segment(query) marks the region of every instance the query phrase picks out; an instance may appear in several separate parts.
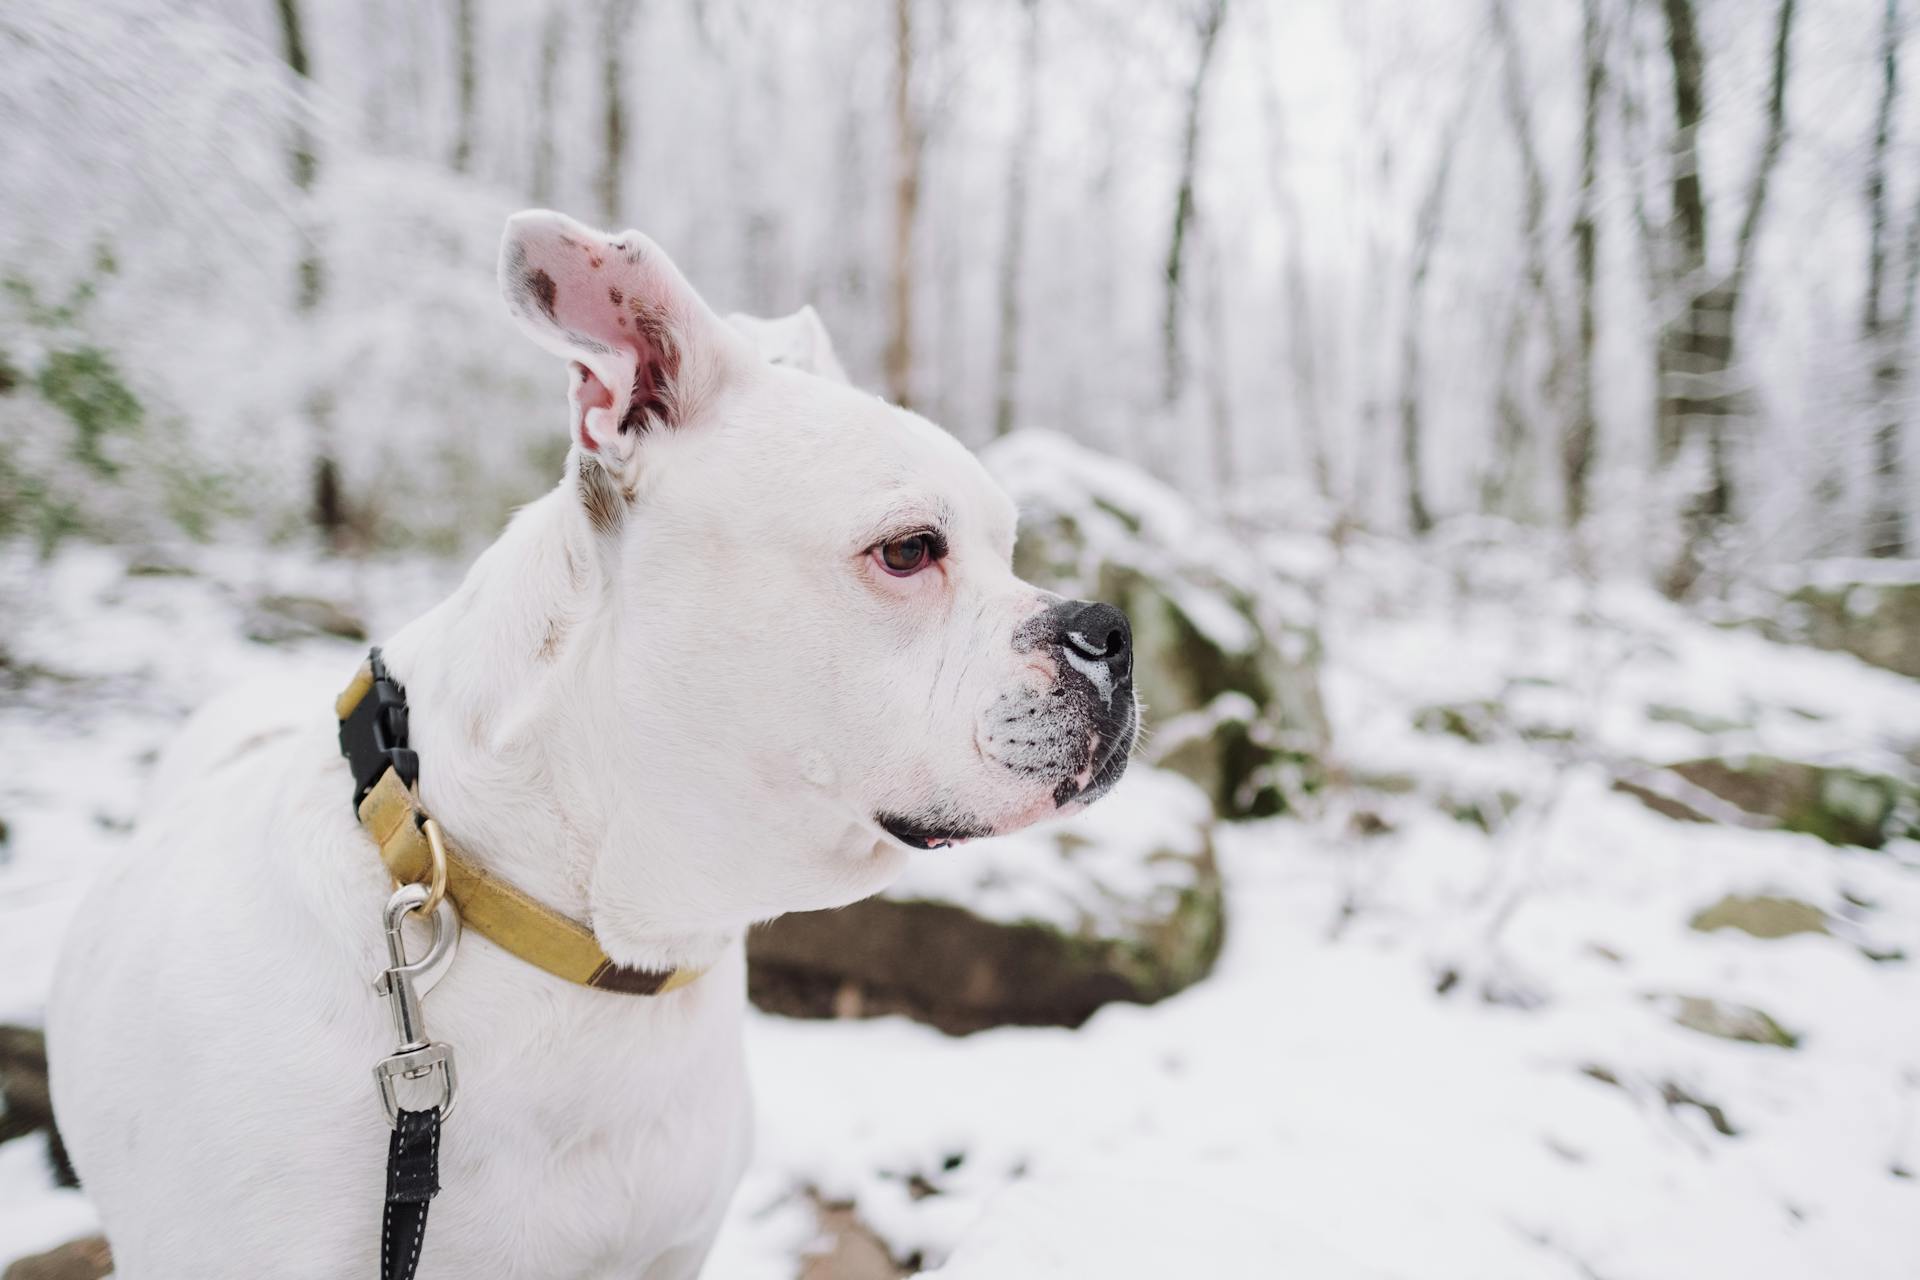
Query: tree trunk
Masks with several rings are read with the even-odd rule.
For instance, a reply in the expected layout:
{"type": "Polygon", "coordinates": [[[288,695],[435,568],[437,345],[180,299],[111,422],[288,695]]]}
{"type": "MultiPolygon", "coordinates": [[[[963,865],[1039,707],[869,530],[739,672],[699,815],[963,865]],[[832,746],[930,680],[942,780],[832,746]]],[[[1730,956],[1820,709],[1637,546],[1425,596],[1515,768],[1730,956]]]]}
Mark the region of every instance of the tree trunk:
{"type": "Polygon", "coordinates": [[[1029,175],[1037,126],[1036,122],[1039,58],[1038,0],[1023,0],[1026,20],[1021,66],[1020,106],[1015,122],[1016,132],[1010,150],[1003,249],[999,287],[999,328],[994,429],[996,436],[1008,434],[1013,426],[1017,409],[1020,324],[1020,289],[1023,275],[1029,175]]]}
{"type": "Polygon", "coordinates": [[[1200,21],[1198,57],[1187,95],[1177,191],[1165,273],[1165,291],[1163,315],[1163,402],[1170,405],[1178,401],[1184,389],[1185,373],[1180,333],[1181,280],[1185,245],[1194,209],[1194,188],[1198,153],[1200,113],[1208,74],[1226,12],[1227,0],[1209,0],[1200,21]]]}
{"type": "Polygon", "coordinates": [[[1212,236],[1203,241],[1206,247],[1206,303],[1204,318],[1208,339],[1208,358],[1204,372],[1208,413],[1213,439],[1212,453],[1216,492],[1224,499],[1231,493],[1234,482],[1240,475],[1236,456],[1231,399],[1232,376],[1228,363],[1231,340],[1226,304],[1227,274],[1212,236]]]}
{"type": "Polygon", "coordinates": [[[554,107],[559,67],[567,24],[564,10],[559,0],[555,0],[546,15],[542,30],[537,79],[534,125],[535,136],[530,192],[535,205],[547,206],[552,204],[554,196],[555,153],[554,144],[554,107]]]}
{"type": "Polygon", "coordinates": [[[475,11],[476,0],[454,0],[454,40],[456,56],[457,100],[456,133],[449,166],[457,173],[465,173],[470,167],[476,129],[476,101],[477,89],[475,11]]]}
{"type": "MultiPolygon", "coordinates": [[[[345,541],[347,521],[338,465],[334,455],[330,397],[323,388],[315,388],[307,397],[304,408],[313,439],[310,485],[311,515],[327,544],[338,549],[345,541]]],[[[296,268],[295,310],[308,317],[320,307],[325,287],[324,265],[313,229],[309,224],[301,228],[304,246],[296,268]]],[[[303,24],[296,0],[276,0],[283,54],[290,71],[304,84],[313,80],[303,24]]],[[[296,114],[289,158],[294,184],[303,195],[310,193],[318,177],[317,144],[303,116],[296,114]]]]}
{"type": "Polygon", "coordinates": [[[924,137],[913,105],[913,0],[893,0],[894,54],[893,104],[895,131],[894,239],[891,279],[891,328],[884,356],[884,372],[889,396],[902,407],[912,406],[914,280],[913,249],[918,212],[924,137]]]}
{"type": "Polygon", "coordinates": [[[1445,129],[1431,179],[1416,217],[1403,339],[1400,399],[1400,453],[1405,479],[1408,522],[1411,531],[1420,536],[1432,530],[1433,520],[1425,498],[1421,464],[1423,427],[1421,413],[1423,358],[1421,341],[1425,294],[1434,250],[1437,243],[1455,151],[1464,122],[1466,99],[1445,129]]]}
{"type": "MultiPolygon", "coordinates": [[[[1661,350],[1669,359],[1662,372],[1663,424],[1671,422],[1680,446],[1691,442],[1695,464],[1705,468],[1682,513],[1682,546],[1662,585],[1669,595],[1679,599],[1693,591],[1706,569],[1710,549],[1736,509],[1729,436],[1735,421],[1746,413],[1744,398],[1731,383],[1739,305],[1749,276],[1775,168],[1784,143],[1786,98],[1796,0],[1780,0],[1775,28],[1766,131],[1736,238],[1732,273],[1723,281],[1704,285],[1704,205],[1700,205],[1697,140],[1689,136],[1681,146],[1693,162],[1690,183],[1699,215],[1699,267],[1681,275],[1687,303],[1684,330],[1663,339],[1661,350]]],[[[1697,40],[1691,29],[1678,34],[1672,19],[1682,9],[1691,23],[1690,0],[1666,0],[1677,85],[1683,80],[1682,44],[1690,43],[1693,51],[1693,128],[1698,128],[1699,56],[1697,40]]],[[[1692,239],[1683,224],[1683,246],[1691,256],[1692,239]]]]}
{"type": "Polygon", "coordinates": [[[637,7],[637,0],[604,0],[601,12],[601,82],[603,101],[603,126],[601,164],[596,184],[600,215],[604,225],[617,226],[623,218],[621,210],[627,137],[623,57],[625,44],[637,7]]]}
{"type": "MultiPolygon", "coordinates": [[[[1677,291],[1669,296],[1695,298],[1701,295],[1706,266],[1707,211],[1701,183],[1698,138],[1704,107],[1704,63],[1691,0],[1664,0],[1668,52],[1673,74],[1674,127],[1670,143],[1672,219],[1661,264],[1663,278],[1677,291]]],[[[1683,443],[1690,414],[1693,324],[1670,319],[1662,328],[1657,351],[1658,409],[1656,451],[1662,469],[1674,462],[1683,443]]]]}
{"type": "MultiPolygon", "coordinates": [[[[1874,554],[1890,556],[1911,555],[1912,545],[1907,536],[1907,513],[1913,497],[1901,480],[1904,474],[1901,393],[1905,385],[1905,363],[1896,362],[1881,401],[1884,416],[1874,438],[1874,474],[1877,482],[1878,534],[1874,554]]],[[[1903,301],[1898,326],[1890,341],[1903,360],[1912,343],[1920,313],[1920,197],[1917,197],[1907,225],[1903,301]]]]}
{"type": "Polygon", "coordinates": [[[1911,335],[1906,324],[1890,324],[1885,311],[1885,279],[1888,264],[1887,241],[1889,227],[1887,169],[1898,84],[1900,31],[1898,0],[1885,0],[1881,42],[1881,85],[1866,186],[1870,231],[1867,286],[1863,320],[1863,339],[1873,361],[1874,454],[1867,551],[1873,556],[1896,557],[1906,554],[1904,495],[1900,488],[1900,422],[1906,339],[1911,335]]]}
{"type": "MultiPolygon", "coordinates": [[[[1269,137],[1266,171],[1273,203],[1284,232],[1289,238],[1284,275],[1287,336],[1286,355],[1296,390],[1293,403],[1301,429],[1309,469],[1318,494],[1333,499],[1333,476],[1327,432],[1320,409],[1318,335],[1305,248],[1305,223],[1293,188],[1288,179],[1289,133],[1276,73],[1261,76],[1262,108],[1269,137]]],[[[1257,10],[1263,23],[1270,23],[1270,10],[1257,10]]],[[[1271,25],[1262,27],[1264,40],[1271,42],[1271,25]]]]}
{"type": "Polygon", "coordinates": [[[1596,215],[1601,109],[1606,87],[1606,54],[1598,0],[1583,0],[1582,50],[1584,98],[1582,123],[1580,183],[1572,232],[1578,281],[1573,405],[1560,450],[1561,480],[1566,521],[1570,528],[1578,527],[1588,512],[1588,486],[1597,432],[1594,397],[1595,350],[1597,334],[1597,234],[1596,215]]]}
{"type": "Polygon", "coordinates": [[[1523,189],[1522,220],[1524,286],[1511,311],[1503,351],[1503,369],[1498,409],[1500,434],[1483,499],[1484,508],[1523,518],[1531,513],[1528,493],[1537,418],[1561,416],[1561,397],[1567,359],[1559,310],[1552,286],[1547,224],[1548,183],[1534,132],[1531,94],[1526,83],[1521,49],[1510,20],[1506,0],[1492,0],[1491,15],[1495,37],[1502,50],[1502,99],[1520,162],[1523,189]],[[1528,368],[1528,347],[1537,340],[1545,341],[1547,365],[1539,380],[1538,394],[1526,394],[1521,386],[1528,368]]]}

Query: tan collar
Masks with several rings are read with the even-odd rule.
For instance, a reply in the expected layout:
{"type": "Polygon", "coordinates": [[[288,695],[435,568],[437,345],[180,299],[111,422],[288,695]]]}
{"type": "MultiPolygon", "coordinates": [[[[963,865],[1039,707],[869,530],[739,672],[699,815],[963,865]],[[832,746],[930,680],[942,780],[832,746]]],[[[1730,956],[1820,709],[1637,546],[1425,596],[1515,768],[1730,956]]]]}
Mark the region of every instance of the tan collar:
{"type": "MultiPolygon", "coordinates": [[[[699,969],[652,970],[619,966],[602,950],[590,929],[474,865],[449,845],[445,848],[446,894],[458,910],[463,929],[475,931],[518,958],[556,976],[581,985],[625,994],[658,995],[687,986],[705,972],[699,969]]],[[[423,826],[427,819],[413,791],[394,768],[387,767],[356,808],[360,823],[373,839],[390,874],[399,883],[424,883],[431,877],[434,854],[423,826]]],[[[336,702],[336,714],[343,724],[343,747],[357,776],[363,776],[344,727],[376,687],[377,649],[336,702]]],[[[396,682],[384,681],[398,693],[396,682]]]]}

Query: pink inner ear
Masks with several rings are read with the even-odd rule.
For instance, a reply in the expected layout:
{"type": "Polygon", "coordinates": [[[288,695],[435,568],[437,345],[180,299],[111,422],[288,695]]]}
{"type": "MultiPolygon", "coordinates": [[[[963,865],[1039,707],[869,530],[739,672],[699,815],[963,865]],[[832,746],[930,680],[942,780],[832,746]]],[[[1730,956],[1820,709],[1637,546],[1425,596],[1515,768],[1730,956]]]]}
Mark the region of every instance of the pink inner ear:
{"type": "Polygon", "coordinates": [[[675,279],[669,264],[653,262],[647,248],[625,238],[609,240],[576,226],[527,238],[517,264],[519,289],[529,318],[549,324],[570,355],[589,370],[603,400],[577,399],[577,414],[583,426],[602,433],[609,426],[620,434],[644,429],[649,414],[673,421],[672,389],[680,358],[671,308],[675,279]]]}
{"type": "Polygon", "coordinates": [[[588,451],[596,451],[598,447],[588,426],[588,413],[597,410],[604,412],[612,408],[614,400],[611,390],[582,363],[575,361],[570,366],[575,381],[569,392],[573,408],[573,425],[580,444],[588,451]]]}

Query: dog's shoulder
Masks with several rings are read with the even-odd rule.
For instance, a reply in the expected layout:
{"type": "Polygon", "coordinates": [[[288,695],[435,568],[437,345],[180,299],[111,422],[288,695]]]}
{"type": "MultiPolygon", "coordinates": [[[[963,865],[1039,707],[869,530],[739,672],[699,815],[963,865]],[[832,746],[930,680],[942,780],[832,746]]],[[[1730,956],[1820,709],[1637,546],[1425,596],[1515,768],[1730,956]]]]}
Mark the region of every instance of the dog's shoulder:
{"type": "Polygon", "coordinates": [[[139,810],[142,824],[158,819],[179,804],[196,802],[194,798],[208,783],[230,785],[236,772],[259,764],[276,749],[318,731],[332,731],[332,694],[325,671],[279,674],[244,680],[219,692],[193,712],[179,733],[168,742],[147,784],[139,810]]]}

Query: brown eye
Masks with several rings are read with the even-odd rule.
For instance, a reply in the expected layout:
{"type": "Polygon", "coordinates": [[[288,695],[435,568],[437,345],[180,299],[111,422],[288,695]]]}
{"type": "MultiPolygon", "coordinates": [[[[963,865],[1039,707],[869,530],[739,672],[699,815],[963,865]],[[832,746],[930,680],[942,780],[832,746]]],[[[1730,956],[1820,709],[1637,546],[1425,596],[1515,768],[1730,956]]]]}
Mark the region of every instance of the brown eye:
{"type": "Polygon", "coordinates": [[[918,572],[938,558],[938,549],[931,534],[918,533],[881,544],[876,551],[883,567],[894,576],[909,576],[918,572]]]}

